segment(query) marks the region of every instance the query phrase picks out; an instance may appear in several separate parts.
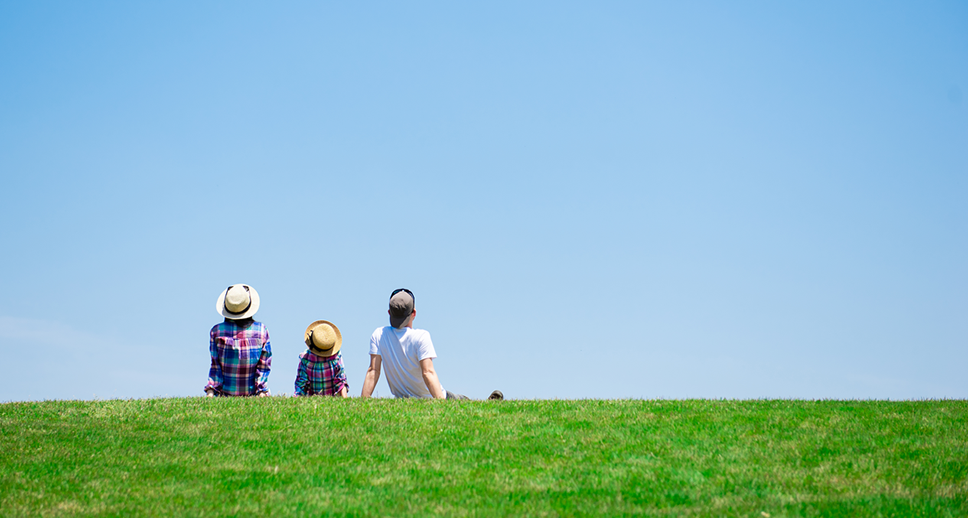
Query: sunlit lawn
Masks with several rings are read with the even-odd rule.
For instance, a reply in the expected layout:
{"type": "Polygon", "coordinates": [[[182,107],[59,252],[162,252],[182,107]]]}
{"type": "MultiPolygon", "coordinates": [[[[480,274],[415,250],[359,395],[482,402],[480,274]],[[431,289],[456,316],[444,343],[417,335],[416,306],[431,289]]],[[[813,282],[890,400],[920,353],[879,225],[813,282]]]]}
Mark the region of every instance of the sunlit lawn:
{"type": "Polygon", "coordinates": [[[474,402],[313,398],[187,399],[11,403],[0,405],[0,512],[3,516],[114,515],[120,516],[427,515],[561,516],[611,514],[733,516],[968,516],[968,402],[959,400],[904,402],[860,401],[683,401],[603,400],[474,402]]]}

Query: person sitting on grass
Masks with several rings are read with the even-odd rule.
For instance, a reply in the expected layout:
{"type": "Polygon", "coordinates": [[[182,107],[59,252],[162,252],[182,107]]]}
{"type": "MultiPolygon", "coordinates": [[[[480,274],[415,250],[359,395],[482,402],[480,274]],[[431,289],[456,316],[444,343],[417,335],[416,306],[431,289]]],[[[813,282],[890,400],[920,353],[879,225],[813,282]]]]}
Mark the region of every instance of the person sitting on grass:
{"type": "Polygon", "coordinates": [[[306,352],[300,355],[300,361],[295,381],[294,396],[307,396],[316,395],[348,397],[348,385],[340,352],[342,341],[340,330],[333,324],[324,320],[318,320],[309,325],[305,332],[305,342],[308,348],[306,352]]]}
{"type": "MultiPolygon", "coordinates": [[[[416,314],[414,295],[409,289],[401,288],[392,292],[388,310],[390,325],[375,330],[370,339],[370,364],[365,376],[361,394],[362,398],[370,397],[381,375],[381,369],[385,361],[388,384],[393,395],[399,398],[427,398],[468,400],[467,396],[450,392],[443,388],[434,369],[433,359],[437,357],[429,332],[411,327],[416,314]]],[[[499,391],[494,391],[488,399],[503,399],[503,394],[499,391]]]]}
{"type": "Polygon", "coordinates": [[[216,305],[217,312],[225,318],[224,322],[215,325],[210,332],[210,346],[211,364],[207,384],[204,389],[208,397],[219,396],[269,396],[267,381],[270,371],[272,354],[267,327],[253,318],[260,305],[260,299],[256,289],[244,284],[235,284],[223,291],[218,298],[216,305]]]}

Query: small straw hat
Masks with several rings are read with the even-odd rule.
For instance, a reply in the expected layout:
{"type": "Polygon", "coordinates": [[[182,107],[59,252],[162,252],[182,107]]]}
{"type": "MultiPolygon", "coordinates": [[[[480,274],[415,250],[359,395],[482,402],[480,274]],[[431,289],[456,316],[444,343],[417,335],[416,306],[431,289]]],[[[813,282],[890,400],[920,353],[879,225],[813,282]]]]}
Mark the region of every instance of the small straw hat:
{"type": "Polygon", "coordinates": [[[341,349],[342,341],[341,334],[338,328],[330,322],[323,320],[318,320],[309,325],[305,332],[305,342],[311,352],[317,356],[324,357],[328,357],[336,355],[341,349]]]}
{"type": "Polygon", "coordinates": [[[260,304],[260,300],[258,292],[250,286],[243,284],[237,284],[230,286],[219,295],[216,305],[216,309],[219,314],[228,319],[239,320],[251,317],[258,311],[260,304]]]}

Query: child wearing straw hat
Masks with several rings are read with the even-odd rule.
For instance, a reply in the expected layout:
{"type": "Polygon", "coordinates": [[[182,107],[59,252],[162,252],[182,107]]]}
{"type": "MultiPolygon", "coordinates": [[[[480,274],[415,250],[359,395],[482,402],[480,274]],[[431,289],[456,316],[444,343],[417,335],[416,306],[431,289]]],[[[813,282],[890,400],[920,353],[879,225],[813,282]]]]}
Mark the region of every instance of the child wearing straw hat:
{"type": "Polygon", "coordinates": [[[341,334],[338,328],[330,322],[323,320],[318,320],[309,325],[305,331],[304,340],[309,350],[300,355],[300,361],[295,381],[294,396],[302,396],[321,395],[347,397],[348,385],[340,352],[342,341],[341,334]]]}
{"type": "Polygon", "coordinates": [[[267,328],[260,322],[253,321],[261,303],[258,292],[250,286],[243,284],[235,284],[223,291],[217,299],[216,311],[225,318],[224,322],[216,325],[210,330],[210,346],[211,364],[207,384],[204,389],[208,396],[269,396],[267,381],[271,366],[271,348],[267,328]]]}

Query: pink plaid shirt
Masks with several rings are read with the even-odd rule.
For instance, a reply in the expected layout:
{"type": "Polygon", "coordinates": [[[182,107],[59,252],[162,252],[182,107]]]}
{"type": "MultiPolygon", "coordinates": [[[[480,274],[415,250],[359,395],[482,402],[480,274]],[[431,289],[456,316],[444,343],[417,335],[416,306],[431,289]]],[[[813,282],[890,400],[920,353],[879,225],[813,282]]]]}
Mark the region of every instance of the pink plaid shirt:
{"type": "Polygon", "coordinates": [[[308,350],[300,356],[300,363],[296,374],[294,396],[322,395],[339,395],[343,388],[349,386],[347,381],[340,353],[327,357],[320,357],[308,350]]]}

